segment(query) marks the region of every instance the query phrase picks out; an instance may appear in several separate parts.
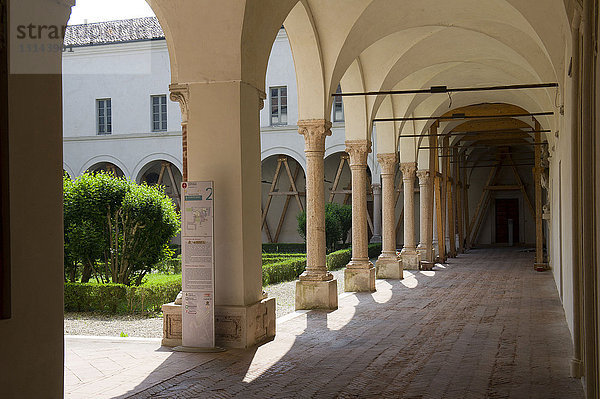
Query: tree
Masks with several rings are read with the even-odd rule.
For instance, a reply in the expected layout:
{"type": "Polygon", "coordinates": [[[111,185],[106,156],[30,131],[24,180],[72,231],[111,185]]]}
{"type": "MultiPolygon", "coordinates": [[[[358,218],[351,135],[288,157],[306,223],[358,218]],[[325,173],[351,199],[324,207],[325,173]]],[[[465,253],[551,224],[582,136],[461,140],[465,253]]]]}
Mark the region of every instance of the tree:
{"type": "Polygon", "coordinates": [[[349,232],[352,226],[352,209],[351,205],[345,205],[334,203],[332,203],[334,209],[338,216],[340,221],[341,233],[340,235],[342,243],[345,244],[347,240],[349,232]]]}
{"type": "Polygon", "coordinates": [[[64,190],[65,230],[65,273],[71,281],[80,273],[83,281],[87,280],[93,271],[102,281],[126,284],[140,284],[143,277],[158,263],[170,254],[168,243],[180,230],[180,219],[171,200],[166,196],[162,187],[157,186],[139,185],[134,182],[105,173],[84,174],[84,175],[73,181],[65,177],[64,190]],[[81,273],[77,270],[79,262],[83,267],[81,273]]]}
{"type": "MultiPolygon", "coordinates": [[[[340,241],[342,234],[342,228],[340,218],[337,209],[337,204],[327,203],[325,205],[325,223],[326,245],[327,249],[331,251],[335,249],[335,244],[340,241]]],[[[306,239],[306,211],[302,211],[297,215],[298,227],[298,232],[305,241],[306,239]]]]}

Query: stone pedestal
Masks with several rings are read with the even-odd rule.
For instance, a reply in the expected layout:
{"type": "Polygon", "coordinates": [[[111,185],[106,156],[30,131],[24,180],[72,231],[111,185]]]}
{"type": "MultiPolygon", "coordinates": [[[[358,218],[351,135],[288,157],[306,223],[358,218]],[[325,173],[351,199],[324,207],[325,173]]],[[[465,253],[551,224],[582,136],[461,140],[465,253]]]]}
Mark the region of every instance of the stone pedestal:
{"type": "MultiPolygon", "coordinates": [[[[276,317],[275,311],[276,307],[275,298],[268,298],[249,306],[215,306],[215,337],[217,346],[229,348],[246,348],[269,341],[275,337],[276,329],[275,325],[276,317]]],[[[162,345],[171,347],[180,346],[182,342],[182,307],[173,303],[162,305],[163,317],[163,334],[162,345]]]]}
{"type": "Polygon", "coordinates": [[[162,305],[163,319],[163,337],[160,345],[171,347],[180,346],[182,345],[182,306],[171,303],[162,305]]]}
{"type": "Polygon", "coordinates": [[[352,174],[352,258],[344,273],[345,285],[345,291],[350,292],[371,292],[375,291],[375,270],[372,263],[369,261],[368,252],[367,197],[367,177],[366,173],[367,165],[367,156],[371,149],[371,144],[366,140],[346,140],[346,150],[349,154],[350,160],[350,167],[352,174]]]}
{"type": "Polygon", "coordinates": [[[419,270],[419,267],[421,259],[421,255],[416,250],[410,251],[404,251],[404,249],[401,253],[401,257],[403,266],[403,269],[408,270],[419,270]]]}
{"type": "Polygon", "coordinates": [[[337,281],[332,279],[328,281],[314,281],[302,280],[296,281],[295,310],[308,309],[324,309],[328,310],[337,309],[338,305],[337,285],[337,281]]]}
{"type": "Polygon", "coordinates": [[[360,268],[351,268],[347,267],[344,274],[345,288],[346,292],[375,292],[375,268],[370,261],[367,263],[371,266],[367,268],[362,267],[360,268]]]}
{"type": "Polygon", "coordinates": [[[376,277],[380,279],[403,279],[403,267],[402,262],[395,253],[391,254],[387,254],[382,253],[376,262],[376,277]]]}

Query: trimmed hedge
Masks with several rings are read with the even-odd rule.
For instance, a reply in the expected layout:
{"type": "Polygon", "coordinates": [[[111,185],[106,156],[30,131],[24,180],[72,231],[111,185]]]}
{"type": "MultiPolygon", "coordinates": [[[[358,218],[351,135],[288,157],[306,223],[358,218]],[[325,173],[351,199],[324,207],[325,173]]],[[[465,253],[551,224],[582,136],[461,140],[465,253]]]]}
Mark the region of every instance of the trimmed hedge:
{"type": "Polygon", "coordinates": [[[115,313],[131,313],[136,312],[159,311],[162,304],[174,301],[181,288],[181,277],[158,283],[147,283],[140,286],[128,286],[121,284],[65,283],[64,288],[64,307],[66,311],[97,311],[115,313]]]}
{"type": "MultiPolygon", "coordinates": [[[[300,274],[304,272],[306,265],[306,254],[263,254],[263,286],[297,279],[300,274]]],[[[328,270],[336,270],[344,267],[351,261],[351,248],[346,248],[330,253],[326,258],[326,265],[328,270]]],[[[368,246],[368,254],[371,259],[378,257],[381,253],[381,243],[375,243],[368,246]]]]}
{"type": "Polygon", "coordinates": [[[306,253],[306,243],[262,243],[262,249],[263,253],[306,253]]]}
{"type": "Polygon", "coordinates": [[[287,281],[295,280],[300,274],[304,272],[306,265],[306,257],[294,258],[268,264],[263,264],[262,271],[262,282],[263,286],[277,283],[287,281]]]}

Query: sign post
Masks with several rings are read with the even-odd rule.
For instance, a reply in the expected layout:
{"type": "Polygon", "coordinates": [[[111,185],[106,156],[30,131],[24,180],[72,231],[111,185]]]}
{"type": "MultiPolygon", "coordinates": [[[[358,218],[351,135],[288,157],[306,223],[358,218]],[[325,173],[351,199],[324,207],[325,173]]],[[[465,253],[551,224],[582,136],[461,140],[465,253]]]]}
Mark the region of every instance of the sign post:
{"type": "Polygon", "coordinates": [[[173,350],[192,352],[220,351],[223,349],[215,347],[214,304],[214,264],[213,181],[207,182],[181,182],[182,199],[181,203],[182,217],[181,239],[182,243],[182,289],[183,293],[182,308],[182,346],[173,350]]]}

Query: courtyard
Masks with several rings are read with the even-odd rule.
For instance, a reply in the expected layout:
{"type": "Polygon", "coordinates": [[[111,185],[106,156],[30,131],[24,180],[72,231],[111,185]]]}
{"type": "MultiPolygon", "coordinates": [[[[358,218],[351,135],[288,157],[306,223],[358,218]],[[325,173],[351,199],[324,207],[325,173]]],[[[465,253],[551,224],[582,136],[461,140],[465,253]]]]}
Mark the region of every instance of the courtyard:
{"type": "Polygon", "coordinates": [[[346,398],[584,398],[579,380],[568,377],[572,344],[557,290],[550,272],[538,273],[530,267],[533,253],[519,249],[497,248],[472,250],[429,272],[405,271],[403,280],[377,280],[377,291],[373,293],[345,293],[339,297],[339,309],[335,311],[299,311],[277,319],[277,335],[273,341],[246,350],[230,349],[223,353],[209,354],[176,353],[160,345],[160,339],[66,337],[65,342],[65,398],[72,398],[311,398],[341,397],[346,398]]]}

